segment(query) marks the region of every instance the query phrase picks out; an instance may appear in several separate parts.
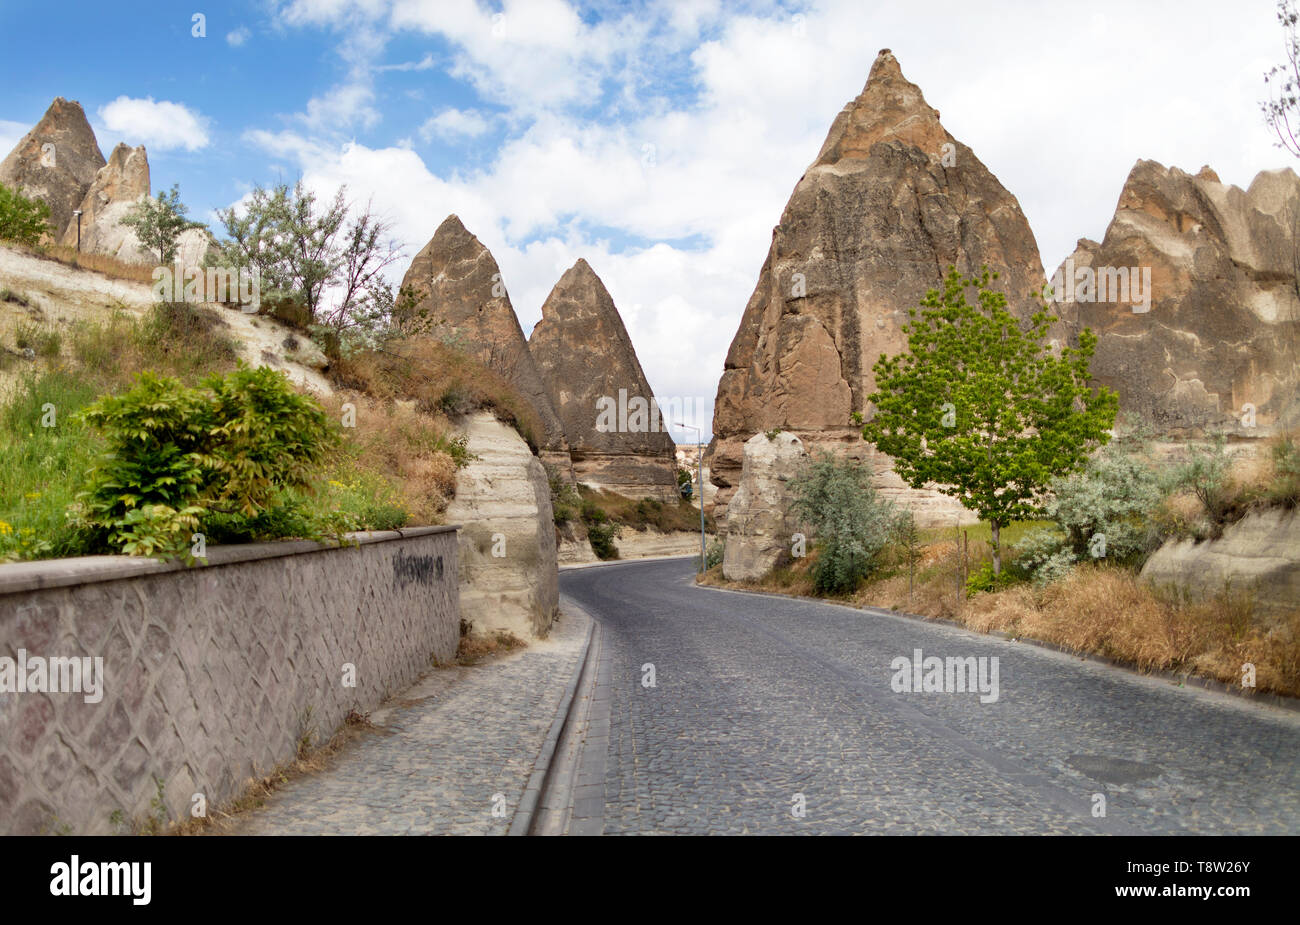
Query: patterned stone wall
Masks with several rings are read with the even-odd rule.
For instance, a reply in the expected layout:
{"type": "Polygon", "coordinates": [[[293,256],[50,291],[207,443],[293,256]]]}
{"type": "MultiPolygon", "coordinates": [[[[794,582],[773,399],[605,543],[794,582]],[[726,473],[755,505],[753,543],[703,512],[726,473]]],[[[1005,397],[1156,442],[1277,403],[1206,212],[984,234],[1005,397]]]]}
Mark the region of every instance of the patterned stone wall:
{"type": "Polygon", "coordinates": [[[0,692],[0,833],[113,833],[158,815],[158,779],[168,819],[188,819],[194,793],[202,793],[209,808],[237,795],[248,779],[294,757],[305,733],[326,740],[353,709],[365,712],[414,681],[432,662],[452,659],[460,636],[456,527],[431,527],[356,536],[360,545],[332,549],[303,541],[210,549],[206,567],[115,557],[93,557],[0,566],[0,659],[41,656],[103,657],[103,699],[91,704],[84,693],[0,692]],[[355,686],[345,685],[345,665],[355,666],[355,686]]]}

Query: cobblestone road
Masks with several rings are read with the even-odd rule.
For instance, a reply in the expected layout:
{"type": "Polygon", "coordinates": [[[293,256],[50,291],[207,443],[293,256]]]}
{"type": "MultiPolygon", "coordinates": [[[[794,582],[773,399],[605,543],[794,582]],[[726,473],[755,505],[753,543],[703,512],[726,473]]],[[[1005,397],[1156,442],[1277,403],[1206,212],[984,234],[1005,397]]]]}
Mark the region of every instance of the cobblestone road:
{"type": "Polygon", "coordinates": [[[593,736],[602,754],[580,757],[604,779],[603,804],[588,810],[585,831],[612,833],[1300,833],[1300,713],[1170,683],[1042,649],[941,625],[812,602],[696,588],[691,561],[669,560],[563,572],[561,590],[599,620],[607,673],[608,725],[593,736]],[[999,699],[985,704],[973,693],[894,693],[890,661],[919,649],[927,656],[999,657],[999,699]],[[654,664],[655,687],[642,686],[646,664],[654,664]],[[1096,794],[1104,795],[1106,816],[1095,818],[1096,794]]]}
{"type": "Polygon", "coordinates": [[[292,780],[271,796],[265,807],[241,815],[231,834],[259,835],[370,834],[506,834],[567,685],[577,669],[588,625],[585,617],[565,615],[546,640],[504,658],[477,666],[436,669],[388,706],[371,714],[376,728],[345,748],[327,769],[292,780]]]}

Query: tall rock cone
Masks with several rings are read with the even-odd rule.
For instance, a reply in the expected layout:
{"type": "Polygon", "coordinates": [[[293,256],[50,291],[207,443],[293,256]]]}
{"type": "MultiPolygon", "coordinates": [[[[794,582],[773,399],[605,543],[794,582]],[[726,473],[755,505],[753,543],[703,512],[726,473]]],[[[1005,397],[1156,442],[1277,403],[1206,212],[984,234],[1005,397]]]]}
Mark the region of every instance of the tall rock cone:
{"type": "Polygon", "coordinates": [[[1118,391],[1121,415],[1135,418],[1160,438],[1194,438],[1222,431],[1241,438],[1266,437],[1300,423],[1300,178],[1290,168],[1259,173],[1247,190],[1223,184],[1208,166],[1195,175],[1148,160],[1139,160],[1129,174],[1102,243],[1082,239],[1051,280],[1057,311],[1073,328],[1090,327],[1099,337],[1091,369],[1096,380],[1118,391]]]}
{"type": "Polygon", "coordinates": [[[675,446],[658,407],[621,318],[605,286],[585,260],[579,259],[559,280],[542,306],[542,318],[530,335],[529,348],[547,386],[548,395],[563,424],[577,480],[635,498],[676,499],[675,446]]]}
{"type": "Polygon", "coordinates": [[[45,201],[50,207],[51,238],[58,240],[71,221],[75,225],[72,212],[79,208],[98,172],[106,163],[90,125],[80,104],[57,96],[36,125],[0,163],[0,184],[17,189],[27,196],[45,201]]]}
{"type": "Polygon", "coordinates": [[[406,311],[419,316],[466,352],[503,376],[524,396],[540,419],[544,433],[535,435],[540,446],[558,455],[554,461],[567,469],[568,459],[563,427],[548,398],[546,387],[531,355],[496,262],[487,248],[453,214],[446,218],[423,249],[416,255],[403,279],[402,289],[411,288],[417,303],[406,311]]]}
{"type": "Polygon", "coordinates": [[[881,353],[897,353],[907,344],[900,328],[930,288],[938,288],[950,264],[971,275],[988,264],[1015,313],[1029,315],[1045,282],[1035,238],[1017,201],[966,146],[950,136],[918,88],[904,77],[894,56],[886,48],[876,58],[863,91],[836,118],[818,156],[799,181],[773,233],[772,244],[728,354],[715,405],[711,479],[719,488],[714,513],[721,519],[742,472],[743,444],[756,433],[782,428],[800,435],[809,446],[828,442],[874,461],[882,491],[898,495],[924,520],[947,519],[960,509],[956,502],[937,493],[906,491],[883,457],[861,441],[852,413],[869,413],[865,399],[874,389],[872,366],[881,353]]]}
{"type": "MultiPolygon", "coordinates": [[[[146,151],[143,146],[132,148],[120,142],[112,152],[105,166],[100,168],[79,207],[83,212],[80,223],[80,242],[82,251],[105,254],[127,261],[156,261],[157,257],[144,249],[132,229],[120,223],[141,199],[149,196],[151,188],[150,172],[146,151]]],[[[74,218],[65,228],[59,243],[74,247],[78,242],[78,223],[74,218]]]]}

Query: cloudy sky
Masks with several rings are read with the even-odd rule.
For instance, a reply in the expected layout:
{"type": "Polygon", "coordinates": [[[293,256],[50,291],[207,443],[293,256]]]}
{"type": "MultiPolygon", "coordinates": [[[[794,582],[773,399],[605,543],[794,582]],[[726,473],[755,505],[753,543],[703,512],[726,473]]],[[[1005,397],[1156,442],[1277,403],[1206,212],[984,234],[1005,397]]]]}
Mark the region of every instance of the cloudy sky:
{"type": "Polygon", "coordinates": [[[1101,237],[1133,161],[1146,157],[1194,171],[1209,163],[1225,182],[1246,186],[1258,171],[1291,165],[1261,122],[1262,73],[1283,56],[1272,0],[921,3],[875,0],[619,3],[534,0],[243,0],[227,3],[120,2],[61,5],[54,30],[48,1],[2,0],[0,31],[10,37],[0,64],[0,155],[9,150],[58,94],[83,103],[106,155],[119,140],[148,146],[155,190],[178,183],[194,218],[212,221],[214,209],[234,203],[254,184],[301,177],[324,192],[346,183],[352,199],[372,199],[413,257],[448,213],[455,212],[495,255],[526,334],[553,283],[579,257],[586,257],[615,298],[655,393],[693,403],[707,435],[721,365],[786,200],[841,107],[860,91],[878,49],[889,46],[952,134],[973,150],[1023,205],[1049,274],[1083,237],[1101,237]]]}

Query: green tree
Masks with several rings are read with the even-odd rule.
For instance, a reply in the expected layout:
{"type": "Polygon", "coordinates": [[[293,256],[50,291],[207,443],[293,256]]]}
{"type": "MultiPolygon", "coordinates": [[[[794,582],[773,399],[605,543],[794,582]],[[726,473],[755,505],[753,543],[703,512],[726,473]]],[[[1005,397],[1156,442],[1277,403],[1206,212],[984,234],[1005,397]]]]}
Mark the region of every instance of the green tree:
{"type": "Polygon", "coordinates": [[[390,237],[391,223],[377,215],[370,204],[357,211],[345,201],[346,187],[340,187],[329,201],[321,200],[299,180],[293,187],[282,182],[269,189],[257,186],[241,206],[217,211],[229,239],[221,243],[225,261],[237,268],[257,269],[268,297],[287,297],[304,304],[312,321],[340,332],[357,326],[369,331],[385,324],[394,309],[395,296],[382,273],[400,258],[403,249],[390,237]]]}
{"type": "Polygon", "coordinates": [[[49,206],[42,200],[25,197],[17,191],[0,184],[0,239],[28,245],[35,245],[49,229],[48,219],[50,214],[49,206]]]}
{"type": "Polygon", "coordinates": [[[122,224],[132,228],[143,246],[151,252],[157,252],[160,264],[166,265],[172,263],[176,254],[178,239],[181,233],[189,229],[203,227],[201,223],[191,221],[186,217],[187,207],[180,201],[178,185],[174,184],[168,193],[159,192],[154,198],[145,197],[122,220],[122,224]]]}
{"type": "Polygon", "coordinates": [[[879,499],[872,483],[871,467],[856,460],[838,460],[829,453],[823,452],[806,462],[789,484],[793,510],[810,529],[821,545],[821,553],[813,569],[814,586],[821,593],[850,593],[880,565],[885,550],[899,527],[899,513],[893,505],[879,499]]]}
{"type": "Polygon", "coordinates": [[[904,328],[909,348],[899,355],[880,358],[874,366],[877,390],[869,399],[875,410],[862,435],[894,460],[896,472],[915,489],[931,483],[991,524],[994,574],[1001,572],[1000,528],[1038,513],[1046,486],[1053,477],[1079,470],[1093,448],[1107,442],[1117,409],[1117,395],[1105,387],[1089,387],[1089,365],[1097,338],[1088,328],[1079,333],[1079,346],[1053,350],[1046,340],[1053,318],[1043,305],[1024,323],[1007,310],[1005,295],[989,287],[990,275],[986,267],[979,278],[965,278],[951,267],[942,290],[931,290],[904,328]],[[966,290],[977,290],[976,305],[967,302],[966,290]]]}

